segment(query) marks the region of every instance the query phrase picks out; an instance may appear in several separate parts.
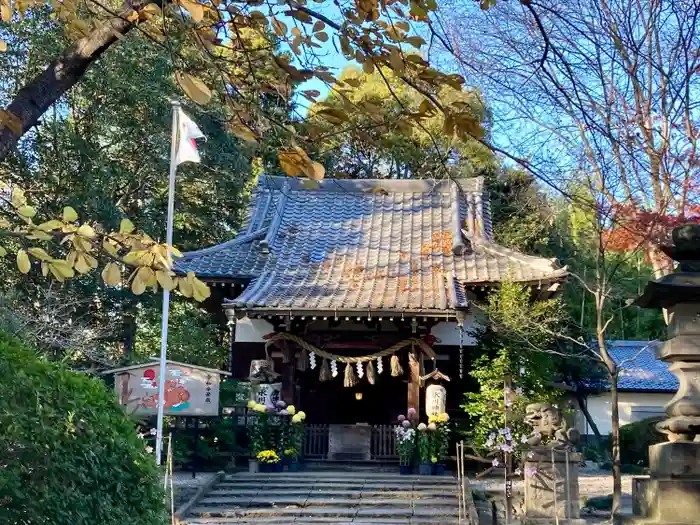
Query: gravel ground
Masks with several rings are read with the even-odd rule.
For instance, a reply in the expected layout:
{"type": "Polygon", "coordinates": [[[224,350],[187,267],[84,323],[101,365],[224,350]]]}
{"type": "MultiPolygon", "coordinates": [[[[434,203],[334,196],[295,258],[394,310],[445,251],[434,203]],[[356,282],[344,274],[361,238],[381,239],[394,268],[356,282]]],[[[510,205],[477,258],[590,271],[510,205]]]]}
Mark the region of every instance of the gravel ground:
{"type": "MultiPolygon", "coordinates": [[[[611,474],[607,473],[581,473],[579,479],[579,490],[581,498],[587,498],[611,495],[613,491],[613,479],[611,474]]],[[[487,490],[498,490],[503,488],[503,481],[499,479],[490,478],[472,482],[476,486],[480,485],[487,490]]],[[[622,487],[623,497],[627,496],[631,497],[631,481],[633,476],[623,476],[622,483],[622,487]]],[[[515,490],[522,490],[523,486],[523,481],[515,481],[513,484],[515,490]]]]}
{"type": "MultiPolygon", "coordinates": [[[[583,503],[586,499],[611,495],[613,491],[613,479],[611,473],[603,471],[583,471],[579,477],[579,484],[580,498],[583,503]]],[[[622,512],[630,515],[632,511],[631,484],[632,476],[628,475],[623,475],[622,482],[622,512]]],[[[591,512],[583,512],[581,517],[586,520],[587,525],[606,525],[611,523],[609,516],[609,512],[601,511],[595,511],[591,512]]],[[[487,490],[503,491],[503,481],[499,479],[495,479],[491,478],[474,482],[475,485],[487,490]]],[[[513,483],[515,492],[523,490],[523,481],[518,481],[513,483]]]]}

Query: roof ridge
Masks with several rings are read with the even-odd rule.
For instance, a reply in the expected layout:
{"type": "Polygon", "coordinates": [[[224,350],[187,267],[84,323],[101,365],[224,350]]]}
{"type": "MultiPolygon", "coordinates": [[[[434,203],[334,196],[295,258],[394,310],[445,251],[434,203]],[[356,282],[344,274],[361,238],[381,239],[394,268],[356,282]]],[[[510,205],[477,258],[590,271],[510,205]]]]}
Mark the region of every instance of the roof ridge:
{"type": "Polygon", "coordinates": [[[273,191],[332,191],[354,193],[374,193],[375,187],[390,193],[405,193],[409,192],[422,193],[449,193],[455,184],[466,194],[483,193],[485,189],[485,180],[483,176],[463,178],[417,179],[339,179],[327,178],[310,186],[308,179],[303,179],[281,176],[260,175],[258,179],[258,186],[273,191]]]}

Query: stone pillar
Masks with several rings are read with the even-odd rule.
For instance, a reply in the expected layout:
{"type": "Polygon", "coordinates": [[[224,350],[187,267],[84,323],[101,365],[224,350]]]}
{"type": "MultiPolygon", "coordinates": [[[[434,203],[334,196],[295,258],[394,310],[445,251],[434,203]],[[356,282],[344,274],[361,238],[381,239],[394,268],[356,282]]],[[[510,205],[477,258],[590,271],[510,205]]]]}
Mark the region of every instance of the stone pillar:
{"type": "Polygon", "coordinates": [[[575,520],[580,518],[579,490],[578,480],[579,466],[582,458],[580,453],[545,447],[535,447],[526,453],[525,468],[525,489],[524,494],[525,518],[529,521],[542,520],[542,523],[552,523],[556,516],[560,519],[575,520]]]}
{"type": "Polygon", "coordinates": [[[641,507],[645,507],[647,517],[654,521],[679,525],[698,523],[700,514],[700,441],[700,387],[700,303],[678,303],[668,308],[669,320],[668,334],[670,339],[659,348],[658,358],[670,363],[669,370],[679,379],[679,388],[675,396],[665,407],[668,418],[657,425],[658,430],[668,435],[669,442],[653,445],[649,447],[650,477],[644,494],[647,500],[641,507]]]}
{"type": "Polygon", "coordinates": [[[647,284],[643,294],[634,301],[643,308],[667,309],[668,318],[668,339],[658,350],[658,358],[670,364],[669,369],[679,379],[679,388],[675,396],[666,406],[667,419],[657,424],[657,429],[668,436],[669,442],[652,445],[649,449],[650,467],[648,481],[638,481],[635,485],[645,490],[637,490],[637,498],[646,498],[646,502],[639,500],[636,506],[639,511],[646,513],[646,521],[687,525],[698,523],[700,514],[700,224],[685,224],[674,229],[672,233],[673,244],[659,246],[659,250],[678,263],[673,272],[647,284]]]}

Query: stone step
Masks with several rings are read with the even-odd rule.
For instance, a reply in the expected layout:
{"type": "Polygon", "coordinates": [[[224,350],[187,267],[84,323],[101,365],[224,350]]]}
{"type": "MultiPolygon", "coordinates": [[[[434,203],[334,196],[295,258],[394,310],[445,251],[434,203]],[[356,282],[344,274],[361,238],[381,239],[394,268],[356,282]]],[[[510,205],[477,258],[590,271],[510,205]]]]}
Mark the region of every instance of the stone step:
{"type": "Polygon", "coordinates": [[[331,525],[458,525],[458,520],[453,518],[437,517],[425,519],[423,518],[405,518],[401,519],[387,518],[375,518],[370,520],[326,517],[314,518],[299,517],[291,519],[288,517],[234,518],[193,518],[187,519],[188,525],[280,525],[292,523],[298,524],[331,525]]]}
{"type": "Polygon", "coordinates": [[[457,490],[457,483],[435,485],[431,484],[418,483],[396,484],[381,484],[369,483],[365,484],[345,483],[340,482],[334,483],[282,483],[272,482],[256,483],[252,482],[238,483],[222,482],[216,485],[216,490],[253,490],[257,489],[274,490],[344,490],[391,491],[395,490],[406,491],[444,491],[453,492],[457,490]]]}
{"type": "Polygon", "coordinates": [[[426,482],[438,484],[447,484],[456,482],[456,477],[447,475],[442,476],[394,475],[359,473],[350,473],[339,475],[337,473],[329,474],[310,472],[303,472],[301,473],[259,473],[255,474],[245,473],[230,474],[225,477],[224,481],[282,481],[286,482],[291,481],[333,482],[360,483],[405,483],[426,482]]]}
{"type": "Polygon", "coordinates": [[[369,498],[364,495],[360,498],[331,497],[327,495],[307,496],[288,496],[274,495],[240,496],[225,497],[207,495],[197,503],[202,506],[215,507],[241,508],[278,507],[294,506],[306,508],[331,506],[358,507],[372,507],[376,506],[385,507],[396,506],[409,508],[422,506],[437,507],[458,507],[458,498],[427,498],[419,500],[408,498],[369,498]]]}
{"type": "Polygon", "coordinates": [[[279,517],[292,518],[303,517],[307,518],[312,517],[318,518],[329,517],[353,519],[357,517],[372,521],[376,518],[420,518],[431,519],[441,517],[455,518],[458,509],[451,507],[435,507],[425,508],[405,506],[386,506],[350,507],[346,506],[310,507],[299,507],[295,506],[283,507],[236,508],[226,507],[221,508],[198,506],[191,510],[190,514],[196,518],[208,518],[212,517],[225,518],[279,517]]]}
{"type": "Polygon", "coordinates": [[[206,496],[229,497],[250,497],[267,495],[284,496],[310,497],[324,495],[331,497],[360,498],[375,498],[379,497],[390,498],[411,498],[415,499],[438,498],[442,497],[452,499],[457,497],[456,490],[443,489],[437,490],[394,490],[388,489],[379,491],[357,490],[344,490],[340,489],[331,491],[324,489],[310,488],[292,488],[269,490],[266,486],[253,489],[225,488],[221,489],[217,488],[208,492],[206,496]]]}

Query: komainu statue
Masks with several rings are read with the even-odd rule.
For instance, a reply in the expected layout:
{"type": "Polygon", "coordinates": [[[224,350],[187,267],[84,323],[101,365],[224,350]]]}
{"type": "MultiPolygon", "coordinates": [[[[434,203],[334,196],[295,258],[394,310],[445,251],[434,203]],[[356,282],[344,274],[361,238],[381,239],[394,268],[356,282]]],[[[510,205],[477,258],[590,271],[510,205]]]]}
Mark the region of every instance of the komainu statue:
{"type": "Polygon", "coordinates": [[[556,448],[572,447],[577,444],[580,438],[580,432],[574,428],[569,428],[567,423],[559,409],[553,405],[548,403],[527,404],[526,411],[525,422],[532,427],[533,431],[527,438],[527,443],[532,446],[544,445],[549,447],[556,448]]]}

